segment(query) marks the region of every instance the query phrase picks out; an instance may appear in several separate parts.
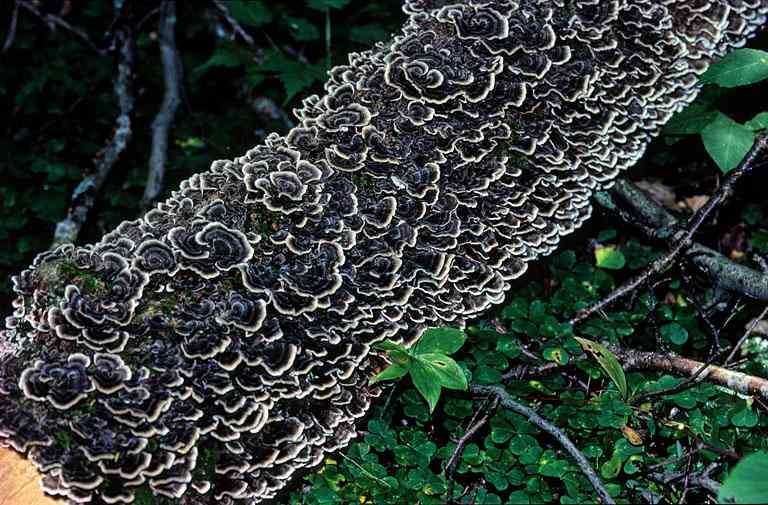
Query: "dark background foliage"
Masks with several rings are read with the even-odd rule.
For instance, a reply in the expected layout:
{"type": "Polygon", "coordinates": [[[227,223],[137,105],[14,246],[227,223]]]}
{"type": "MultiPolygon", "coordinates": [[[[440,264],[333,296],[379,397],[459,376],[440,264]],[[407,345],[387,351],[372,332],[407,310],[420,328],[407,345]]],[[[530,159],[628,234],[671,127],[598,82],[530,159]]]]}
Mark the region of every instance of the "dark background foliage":
{"type": "MultiPolygon", "coordinates": [[[[170,191],[181,180],[208,167],[213,160],[238,156],[261,141],[270,131],[286,132],[286,120],[254,109],[267,97],[279,113],[290,115],[291,108],[310,93],[321,92],[327,65],[346,62],[348,52],[367,49],[399,28],[403,18],[398,0],[298,0],[225,2],[255,40],[254,48],[234,38],[231,27],[211,2],[203,0],[177,2],[177,43],[184,67],[183,100],[171,133],[166,191],[170,191]],[[329,8],[330,44],[326,44],[326,4],[329,8]]],[[[65,217],[73,189],[90,171],[111,133],[118,110],[112,86],[117,56],[111,52],[102,56],[63,28],[50,29],[44,21],[20,8],[13,45],[0,57],[0,129],[0,281],[3,307],[9,308],[9,275],[25,267],[37,253],[50,247],[55,224],[65,217]]],[[[140,29],[136,31],[135,108],[133,116],[133,139],[117,163],[80,238],[82,242],[92,242],[123,220],[137,217],[147,175],[151,125],[163,95],[162,71],[157,38],[157,0],[131,0],[126,3],[127,14],[140,29]]],[[[111,43],[109,30],[114,16],[112,0],[48,0],[38,3],[40,12],[53,14],[86,31],[95,45],[106,48],[111,43]]],[[[0,2],[0,19],[9,25],[14,5],[12,1],[0,2]]]]}
{"type": "MultiPolygon", "coordinates": [[[[692,473],[719,462],[714,478],[721,478],[738,456],[766,447],[766,406],[707,384],[638,406],[627,405],[595,362],[580,357],[573,330],[558,323],[658,256],[661,244],[649,244],[621,226],[614,217],[599,212],[589,225],[565,241],[563,252],[539,264],[515,287],[505,305],[469,327],[468,342],[456,358],[475,383],[498,383],[502,374],[533,355],[564,366],[563,374],[511,384],[509,391],[529,403],[570,435],[616,495],[626,500],[704,500],[708,495],[700,490],[688,492],[680,480],[665,485],[648,478],[654,474],[692,473]],[[595,265],[595,251],[608,246],[621,254],[612,265],[595,265]]],[[[395,33],[403,19],[399,0],[234,0],[226,2],[230,12],[253,39],[253,45],[233,33],[232,26],[211,1],[178,1],[177,42],[184,69],[182,102],[171,131],[165,193],[216,159],[237,157],[273,131],[284,132],[290,127],[292,107],[309,94],[321,92],[328,66],[345,62],[348,52],[363,50],[395,33]]],[[[114,12],[112,0],[29,0],[43,15],[50,13],[85,31],[103,55],[65,29],[52,27],[25,9],[19,9],[15,36],[0,57],[0,284],[0,312],[10,313],[10,275],[24,268],[37,253],[50,247],[55,224],[65,217],[74,188],[90,173],[113,130],[118,109],[113,89],[117,57],[110,47],[114,12]]],[[[341,503],[443,504],[449,487],[442,469],[482,402],[459,392],[444,396],[433,415],[407,380],[387,388],[360,441],[299,484],[292,503],[324,504],[341,503]]],[[[518,416],[499,411],[466,449],[458,467],[455,491],[465,503],[591,502],[594,498],[589,484],[557,445],[518,416]]],[[[127,17],[135,28],[136,54],[133,138],[113,169],[78,240],[91,243],[123,220],[137,217],[147,177],[151,124],[162,100],[163,84],[157,29],[157,0],[125,0],[127,17]]],[[[641,292],[633,301],[589,321],[579,329],[578,336],[653,349],[661,348],[705,360],[711,341],[677,269],[659,287],[641,292]]],[[[722,175],[697,136],[669,132],[654,143],[631,177],[657,192],[668,206],[684,217],[719,184],[722,175]]],[[[758,257],[768,253],[768,206],[765,195],[767,167],[740,188],[739,195],[698,238],[736,261],[755,265],[758,257]]],[[[742,124],[768,108],[768,84],[764,83],[733,89],[706,87],[706,101],[742,124]]],[[[763,308],[751,300],[736,299],[734,308],[715,314],[726,346],[741,337],[745,323],[763,308]]],[[[644,391],[669,387],[678,379],[651,372],[628,374],[629,390],[644,391]]],[[[767,347],[759,337],[748,348],[742,370],[765,377],[768,365],[767,347]]],[[[1,40],[6,40],[15,2],[0,4],[1,40]]],[[[765,35],[750,46],[768,48],[765,35]]],[[[704,284],[700,291],[711,298],[714,291],[704,284]]]]}

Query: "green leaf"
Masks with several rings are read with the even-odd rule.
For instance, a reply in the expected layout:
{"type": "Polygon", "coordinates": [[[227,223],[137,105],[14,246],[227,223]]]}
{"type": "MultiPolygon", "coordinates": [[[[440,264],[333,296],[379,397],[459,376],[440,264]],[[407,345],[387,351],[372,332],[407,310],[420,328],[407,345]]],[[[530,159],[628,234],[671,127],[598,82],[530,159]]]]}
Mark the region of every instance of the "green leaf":
{"type": "Polygon", "coordinates": [[[256,27],[264,25],[268,23],[272,20],[272,13],[266,4],[260,0],[229,0],[226,4],[232,17],[241,23],[252,27],[256,27]]]}
{"type": "Polygon", "coordinates": [[[726,478],[721,487],[718,496],[718,503],[768,503],[768,468],[768,452],[760,451],[745,457],[739,462],[726,478]]]}
{"type": "Polygon", "coordinates": [[[759,418],[757,413],[754,412],[749,406],[745,406],[745,407],[737,412],[732,416],[731,421],[734,426],[746,428],[751,428],[755,427],[758,423],[759,418]]]}
{"type": "Polygon", "coordinates": [[[407,374],[409,370],[408,364],[402,365],[397,363],[393,363],[386,368],[370,380],[370,385],[381,381],[392,380],[396,380],[401,378],[407,374]]]}
{"type": "Polygon", "coordinates": [[[216,47],[214,52],[208,60],[202,64],[196,67],[192,71],[192,81],[197,80],[212,69],[217,67],[234,68],[243,65],[253,58],[236,45],[229,43],[224,43],[216,47]]]}
{"type": "Polygon", "coordinates": [[[744,125],[754,131],[758,131],[768,129],[768,112],[761,112],[754,117],[744,125]]]}
{"type": "Polygon", "coordinates": [[[705,83],[713,83],[728,88],[752,84],[768,78],[768,52],[755,49],[744,48],[732,52],[710,67],[701,77],[701,81],[705,83]]]}
{"type": "Polygon", "coordinates": [[[617,250],[615,246],[601,246],[595,248],[596,265],[601,268],[613,270],[618,270],[624,267],[626,263],[625,257],[621,251],[617,250]]]}
{"type": "Polygon", "coordinates": [[[721,170],[726,173],[735,168],[753,145],[756,134],[749,128],[734,121],[726,115],[718,112],[715,118],[701,133],[705,148],[721,170]]]}
{"type": "Polygon", "coordinates": [[[349,35],[350,40],[363,44],[368,45],[372,44],[376,42],[385,40],[390,34],[384,27],[374,24],[369,24],[367,25],[355,26],[350,28],[349,35]]]}
{"type": "Polygon", "coordinates": [[[686,329],[678,323],[674,322],[662,325],[659,331],[664,338],[677,345],[683,345],[688,339],[689,335],[686,329]]]}
{"type": "Polygon", "coordinates": [[[341,9],[348,5],[352,0],[307,0],[307,6],[310,8],[321,11],[325,11],[327,9],[341,9]]]}
{"type": "Polygon", "coordinates": [[[601,344],[590,340],[578,337],[574,337],[586,352],[591,353],[598,363],[615,384],[622,397],[626,399],[628,394],[628,390],[626,377],[624,371],[615,355],[601,344]]]}
{"type": "Polygon", "coordinates": [[[418,360],[424,361],[433,367],[436,372],[436,376],[442,386],[451,389],[465,391],[469,388],[466,377],[460,366],[451,358],[443,354],[437,353],[428,353],[419,355],[418,360]]]}
{"type": "Polygon", "coordinates": [[[460,349],[466,340],[466,336],[463,331],[455,328],[429,328],[424,333],[415,346],[414,351],[417,354],[434,353],[441,353],[447,355],[453,354],[460,349]]]}
{"type": "Polygon", "coordinates": [[[295,17],[286,15],[283,18],[288,27],[293,38],[298,41],[309,41],[318,40],[321,35],[320,30],[310,21],[304,18],[295,17]]]}
{"type": "Polygon", "coordinates": [[[561,365],[565,365],[569,362],[570,357],[567,351],[561,347],[547,347],[542,352],[542,357],[549,361],[553,361],[561,365]]]}
{"type": "Polygon", "coordinates": [[[683,135],[698,134],[715,119],[717,112],[709,103],[703,103],[697,100],[678,113],[673,116],[663,129],[664,135],[683,135]]]}
{"type": "Polygon", "coordinates": [[[386,340],[373,344],[373,346],[376,349],[383,350],[388,352],[393,351],[398,351],[407,352],[407,349],[402,345],[391,340],[386,340]]]}
{"type": "Polygon", "coordinates": [[[324,64],[306,64],[291,58],[278,49],[273,49],[265,52],[265,58],[261,65],[250,65],[247,71],[249,80],[253,82],[260,75],[271,75],[277,77],[283,85],[286,93],[285,104],[289,101],[298,93],[303,91],[311,86],[316,82],[324,78],[325,74],[324,64]]]}
{"type": "Polygon", "coordinates": [[[762,253],[768,253],[768,230],[760,229],[752,232],[751,240],[751,244],[753,248],[762,253]]]}
{"type": "Polygon", "coordinates": [[[434,411],[440,396],[441,386],[439,379],[439,373],[435,370],[433,366],[426,362],[421,360],[414,360],[410,372],[410,376],[416,389],[427,402],[429,406],[430,413],[434,411]]]}

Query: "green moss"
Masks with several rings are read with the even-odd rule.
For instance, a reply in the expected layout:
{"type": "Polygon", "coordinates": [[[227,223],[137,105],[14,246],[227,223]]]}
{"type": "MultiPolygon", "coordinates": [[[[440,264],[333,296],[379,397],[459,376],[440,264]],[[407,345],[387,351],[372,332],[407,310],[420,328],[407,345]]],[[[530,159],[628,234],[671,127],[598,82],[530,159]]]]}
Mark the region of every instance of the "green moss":
{"type": "Polygon", "coordinates": [[[212,480],[215,473],[215,467],[220,455],[220,450],[215,447],[202,447],[199,454],[196,467],[193,472],[193,480],[212,480]]]}
{"type": "Polygon", "coordinates": [[[66,449],[70,448],[72,444],[72,434],[68,431],[62,430],[58,431],[54,434],[54,438],[59,445],[66,449]]]}
{"type": "Polygon", "coordinates": [[[78,286],[85,293],[100,296],[106,295],[108,292],[107,283],[97,275],[87,270],[78,268],[70,262],[63,260],[57,260],[42,264],[37,268],[36,273],[41,282],[47,286],[49,291],[56,296],[63,296],[65,287],[71,284],[78,286]]]}

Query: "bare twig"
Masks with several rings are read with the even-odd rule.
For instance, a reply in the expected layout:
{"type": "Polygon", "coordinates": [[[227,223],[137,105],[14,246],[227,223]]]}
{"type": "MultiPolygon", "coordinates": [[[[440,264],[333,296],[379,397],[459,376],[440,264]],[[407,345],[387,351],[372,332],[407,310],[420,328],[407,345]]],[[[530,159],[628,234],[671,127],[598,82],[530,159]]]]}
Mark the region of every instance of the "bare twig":
{"type": "Polygon", "coordinates": [[[758,377],[749,375],[714,365],[704,367],[704,363],[694,360],[674,355],[643,351],[624,349],[614,346],[609,346],[609,348],[623,364],[625,370],[635,369],[640,370],[655,370],[664,371],[690,377],[699,372],[699,380],[723,386],[740,393],[768,399],[768,380],[758,377]]]}
{"type": "Polygon", "coordinates": [[[448,482],[448,495],[449,503],[454,503],[452,496],[454,485],[454,475],[460,459],[468,443],[487,422],[494,413],[498,405],[499,399],[495,396],[489,405],[485,405],[474,414],[465,433],[460,438],[445,467],[445,475],[448,482]]]}
{"type": "Polygon", "coordinates": [[[768,149],[768,135],[763,134],[758,136],[752,147],[739,164],[728,176],[723,183],[706,203],[689,218],[684,229],[675,234],[672,248],[668,253],[652,262],[647,268],[627,281],[601,300],[577,313],[570,321],[574,325],[598,312],[639,288],[674,264],[680,255],[689,249],[693,243],[692,239],[700,227],[719,206],[732,195],[737,183],[743,176],[751,171],[759,160],[766,156],[768,149]]]}
{"type": "Polygon", "coordinates": [[[2,50],[2,54],[8,51],[12,45],[15,39],[16,32],[18,20],[19,5],[19,1],[15,1],[14,7],[11,18],[6,38],[2,50]]]}
{"type": "Polygon", "coordinates": [[[252,47],[256,46],[254,39],[248,34],[231,14],[228,8],[222,0],[213,0],[213,3],[217,9],[221,12],[223,16],[232,29],[234,34],[240,36],[245,43],[252,47]]]}
{"type": "Polygon", "coordinates": [[[115,121],[116,125],[113,135],[97,159],[94,172],[87,176],[75,189],[71,198],[71,205],[66,218],[58,223],[54,231],[53,247],[67,243],[73,243],[77,238],[81,229],[94,205],[99,192],[120,156],[130,141],[132,135],[131,116],[134,106],[134,98],[132,86],[134,67],[134,50],[132,33],[128,27],[117,29],[116,38],[120,47],[114,90],[117,97],[120,111],[115,121]]]}
{"type": "MultiPolygon", "coordinates": [[[[610,193],[599,193],[596,199],[599,204],[618,214],[626,222],[642,231],[650,240],[669,240],[672,231],[677,225],[677,219],[668,211],[649,197],[646,193],[627,180],[618,180],[610,193]]],[[[730,292],[739,293],[753,299],[768,300],[768,276],[765,272],[733,262],[715,250],[694,242],[687,252],[686,259],[701,273],[707,276],[718,288],[730,292]]]]}
{"type": "Polygon", "coordinates": [[[33,14],[39,18],[52,29],[56,26],[60,27],[70,32],[82,41],[86,45],[101,55],[104,55],[108,52],[103,48],[98,47],[90,38],[86,32],[82,29],[72,25],[60,17],[49,13],[43,14],[37,7],[27,0],[17,0],[17,4],[33,14]]]}
{"type": "Polygon", "coordinates": [[[532,409],[517,402],[509,395],[503,387],[497,386],[487,386],[472,384],[469,389],[473,393],[497,398],[501,406],[525,417],[533,424],[554,437],[574,459],[581,470],[590,482],[603,504],[611,505],[616,504],[587,459],[562,430],[542,417],[532,409]]]}
{"type": "Polygon", "coordinates": [[[152,142],[147,183],[141,203],[141,207],[145,209],[152,205],[162,191],[166,169],[169,131],[172,125],[176,111],[181,101],[182,64],[177,50],[175,36],[176,17],[175,0],[163,0],[160,9],[159,30],[159,41],[163,71],[165,90],[161,107],[152,124],[152,142]]]}
{"type": "Polygon", "coordinates": [[[766,306],[760,314],[748,324],[747,328],[741,338],[736,343],[724,362],[724,366],[728,366],[732,362],[740,348],[741,348],[747,339],[753,332],[758,325],[768,314],[768,306],[766,306]]]}

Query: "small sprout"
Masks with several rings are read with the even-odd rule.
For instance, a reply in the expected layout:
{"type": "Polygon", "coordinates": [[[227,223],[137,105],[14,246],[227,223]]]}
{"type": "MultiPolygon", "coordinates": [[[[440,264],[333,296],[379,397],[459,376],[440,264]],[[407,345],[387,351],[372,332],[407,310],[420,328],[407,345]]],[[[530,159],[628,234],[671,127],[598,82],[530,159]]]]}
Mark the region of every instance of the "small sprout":
{"type": "Polygon", "coordinates": [[[397,380],[408,374],[417,390],[427,402],[432,413],[439,400],[442,388],[466,391],[468,387],[467,379],[462,369],[455,360],[447,356],[459,350],[466,340],[466,336],[462,330],[451,328],[430,328],[422,336],[416,344],[409,348],[388,340],[377,344],[376,348],[386,351],[392,363],[369,382],[374,383],[386,380],[397,380]]]}

